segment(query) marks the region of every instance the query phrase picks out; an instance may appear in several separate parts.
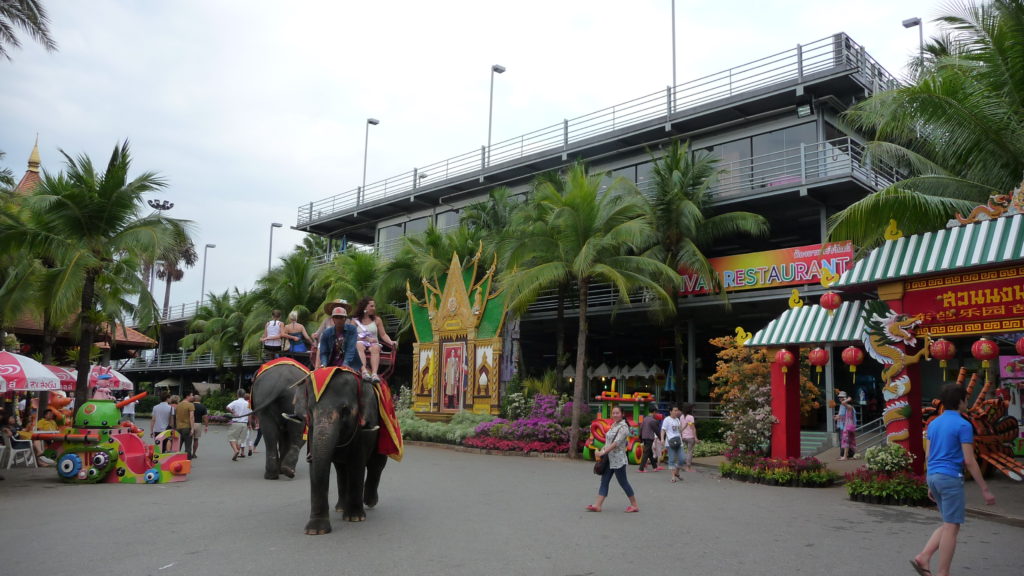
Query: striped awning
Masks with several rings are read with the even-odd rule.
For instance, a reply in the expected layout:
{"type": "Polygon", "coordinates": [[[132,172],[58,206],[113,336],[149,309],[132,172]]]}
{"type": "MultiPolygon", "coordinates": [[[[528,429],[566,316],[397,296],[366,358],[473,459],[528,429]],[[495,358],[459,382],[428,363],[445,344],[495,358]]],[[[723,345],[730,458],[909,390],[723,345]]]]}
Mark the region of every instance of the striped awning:
{"type": "Polygon", "coordinates": [[[776,346],[822,344],[829,343],[835,344],[860,342],[864,329],[862,317],[864,305],[862,301],[844,302],[832,315],[818,305],[807,305],[787,310],[757,333],[747,342],[746,346],[776,346]]]}
{"type": "Polygon", "coordinates": [[[906,277],[1024,261],[1024,214],[1018,214],[952,228],[910,236],[887,242],[871,252],[843,274],[833,288],[840,288],[891,281],[906,277]]]}

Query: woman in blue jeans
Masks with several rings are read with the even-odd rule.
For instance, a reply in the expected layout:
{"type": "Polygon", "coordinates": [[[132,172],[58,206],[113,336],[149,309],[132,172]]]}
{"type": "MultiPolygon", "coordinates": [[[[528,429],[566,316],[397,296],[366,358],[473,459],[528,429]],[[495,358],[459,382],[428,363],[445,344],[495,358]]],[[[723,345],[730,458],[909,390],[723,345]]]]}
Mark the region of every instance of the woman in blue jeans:
{"type": "Polygon", "coordinates": [[[668,451],[668,458],[669,468],[672,472],[671,482],[675,483],[682,480],[680,472],[683,463],[682,438],[683,423],[681,418],[682,412],[678,406],[673,406],[669,416],[662,421],[661,438],[666,450],[668,451]]]}
{"type": "Polygon", "coordinates": [[[602,475],[598,495],[593,505],[588,505],[586,509],[593,512],[600,512],[604,501],[607,497],[611,478],[613,474],[627,496],[631,505],[624,510],[628,513],[634,513],[639,511],[637,501],[632,488],[627,479],[627,458],[625,450],[628,441],[629,427],[625,421],[620,407],[614,406],[611,412],[611,418],[613,423],[606,436],[606,441],[602,449],[597,451],[595,456],[599,459],[607,453],[609,457],[609,464],[602,475]]]}

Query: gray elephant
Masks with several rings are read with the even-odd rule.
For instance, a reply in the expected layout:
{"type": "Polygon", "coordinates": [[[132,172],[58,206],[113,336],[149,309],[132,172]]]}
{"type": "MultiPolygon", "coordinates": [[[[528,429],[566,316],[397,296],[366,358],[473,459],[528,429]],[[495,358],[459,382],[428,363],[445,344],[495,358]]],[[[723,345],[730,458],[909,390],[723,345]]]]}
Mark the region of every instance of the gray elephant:
{"type": "Polygon", "coordinates": [[[283,418],[282,414],[305,413],[306,384],[308,380],[308,371],[298,365],[282,362],[265,369],[257,375],[253,382],[251,404],[259,420],[265,443],[266,456],[264,478],[269,480],[278,479],[280,473],[290,478],[295,477],[295,469],[301,449],[304,443],[303,436],[305,425],[283,418]]]}
{"type": "Polygon", "coordinates": [[[334,511],[342,512],[344,521],[361,522],[366,518],[364,506],[372,508],[377,504],[380,479],[388,457],[379,453],[377,447],[381,426],[377,393],[371,383],[361,381],[353,373],[343,370],[335,370],[319,398],[315,397],[312,380],[307,384],[310,412],[311,429],[309,439],[312,459],[310,471],[311,497],[311,514],[305,529],[305,534],[316,535],[329,533],[332,529],[329,516],[328,499],[332,464],[337,472],[339,498],[334,511]]]}

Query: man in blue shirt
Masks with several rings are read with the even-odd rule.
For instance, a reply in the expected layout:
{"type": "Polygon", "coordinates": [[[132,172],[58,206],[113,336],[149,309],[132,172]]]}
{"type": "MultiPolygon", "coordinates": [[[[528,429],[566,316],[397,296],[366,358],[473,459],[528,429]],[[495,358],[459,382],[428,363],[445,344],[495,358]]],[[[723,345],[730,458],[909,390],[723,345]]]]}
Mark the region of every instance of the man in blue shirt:
{"type": "Polygon", "coordinates": [[[339,305],[333,309],[332,314],[333,325],[324,330],[320,337],[318,350],[320,357],[320,366],[324,367],[331,366],[346,366],[358,371],[361,366],[358,359],[356,348],[357,338],[356,327],[348,322],[348,313],[346,305],[339,305]]]}
{"type": "Polygon", "coordinates": [[[939,393],[944,412],[927,426],[927,435],[929,446],[927,469],[927,480],[930,498],[935,501],[942,517],[943,522],[933,533],[920,553],[910,562],[921,576],[931,576],[930,561],[935,552],[939,553],[938,566],[934,574],[938,576],[948,576],[955,551],[957,535],[965,517],[965,497],[963,469],[967,469],[981,490],[987,505],[995,505],[995,498],[989,490],[974,456],[972,425],[959,413],[966,408],[966,391],[958,384],[946,384],[939,393]]]}

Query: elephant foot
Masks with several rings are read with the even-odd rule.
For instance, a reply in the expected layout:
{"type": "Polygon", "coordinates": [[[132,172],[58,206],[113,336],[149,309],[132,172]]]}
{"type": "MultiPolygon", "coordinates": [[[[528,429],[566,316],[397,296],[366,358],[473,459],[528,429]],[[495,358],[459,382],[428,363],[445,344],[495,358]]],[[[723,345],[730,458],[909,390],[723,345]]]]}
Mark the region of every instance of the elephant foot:
{"type": "Polygon", "coordinates": [[[349,522],[362,522],[366,520],[365,512],[358,512],[351,514],[343,514],[342,519],[349,522]]]}
{"type": "Polygon", "coordinates": [[[378,496],[376,493],[372,493],[372,494],[368,492],[364,498],[364,505],[369,508],[373,508],[377,505],[378,501],[378,496]]]}
{"type": "Polygon", "coordinates": [[[305,528],[305,535],[322,535],[330,533],[332,531],[332,527],[328,519],[310,519],[305,528]]]}
{"type": "Polygon", "coordinates": [[[264,479],[269,480],[276,480],[280,477],[277,473],[265,472],[264,477],[264,479]]]}
{"type": "Polygon", "coordinates": [[[294,478],[295,476],[295,472],[293,468],[287,467],[282,466],[280,469],[280,473],[284,475],[289,478],[294,478]]]}

